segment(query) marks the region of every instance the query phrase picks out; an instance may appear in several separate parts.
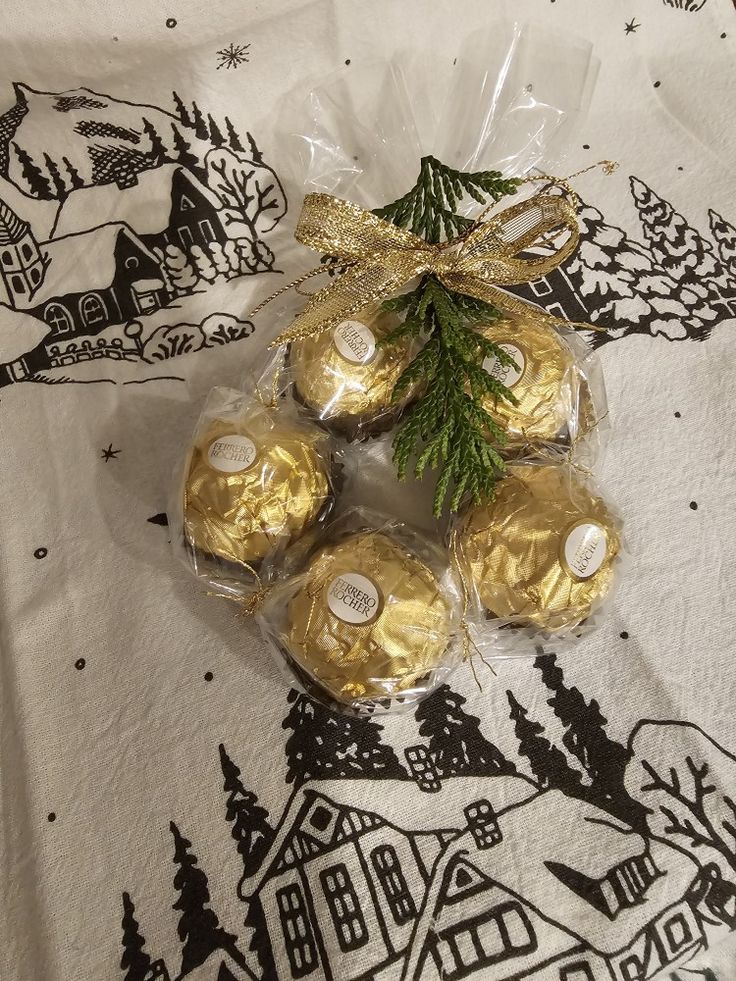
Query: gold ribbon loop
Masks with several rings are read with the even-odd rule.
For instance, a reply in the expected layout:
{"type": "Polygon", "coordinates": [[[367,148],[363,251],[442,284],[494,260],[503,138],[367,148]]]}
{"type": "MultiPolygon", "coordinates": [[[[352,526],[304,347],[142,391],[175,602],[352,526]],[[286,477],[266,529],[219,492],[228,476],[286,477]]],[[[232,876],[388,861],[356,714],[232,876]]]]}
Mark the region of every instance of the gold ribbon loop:
{"type": "MultiPolygon", "coordinates": [[[[447,287],[497,306],[502,312],[513,315],[528,311],[530,305],[499,288],[529,282],[549,274],[576,250],[579,238],[576,208],[565,195],[538,195],[510,207],[487,221],[481,221],[462,237],[442,244],[430,243],[352,203],[326,194],[316,193],[306,195],[295,233],[297,240],[319,252],[330,254],[339,265],[349,267],[337,280],[312,295],[305,307],[279,339],[279,343],[288,342],[333,328],[371,304],[399,290],[418,275],[433,274],[447,287]]],[[[537,318],[553,325],[567,323],[536,309],[537,318]]]]}

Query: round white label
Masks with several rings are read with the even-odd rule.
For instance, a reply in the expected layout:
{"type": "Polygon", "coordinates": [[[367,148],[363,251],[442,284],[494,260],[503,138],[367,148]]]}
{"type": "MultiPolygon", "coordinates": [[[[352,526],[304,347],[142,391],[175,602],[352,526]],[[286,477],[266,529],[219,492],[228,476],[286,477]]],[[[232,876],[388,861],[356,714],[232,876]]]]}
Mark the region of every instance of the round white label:
{"type": "Polygon", "coordinates": [[[250,438],[244,435],[232,434],[217,438],[210,444],[208,452],[208,462],[215,469],[224,473],[236,473],[244,471],[253,464],[256,456],[256,446],[250,438]]]}
{"type": "Polygon", "coordinates": [[[353,320],[345,320],[334,329],[333,339],[336,349],[343,358],[353,364],[365,364],[373,358],[376,350],[376,342],[372,331],[363,323],[353,320]]]}
{"type": "Polygon", "coordinates": [[[332,580],[327,589],[327,604],[331,612],[345,623],[361,625],[371,623],[381,612],[381,595],[376,585],[368,578],[358,573],[345,573],[332,580]]]}
{"type": "Polygon", "coordinates": [[[523,376],[526,365],[524,354],[516,345],[509,343],[499,343],[499,347],[512,357],[517,367],[502,364],[497,356],[485,358],[482,367],[496,379],[508,388],[512,388],[523,376]]]}
{"type": "Polygon", "coordinates": [[[577,524],[569,531],[564,541],[563,551],[565,564],[569,573],[576,578],[583,580],[590,578],[599,570],[607,555],[607,540],[605,531],[597,523],[584,521],[577,524]]]}

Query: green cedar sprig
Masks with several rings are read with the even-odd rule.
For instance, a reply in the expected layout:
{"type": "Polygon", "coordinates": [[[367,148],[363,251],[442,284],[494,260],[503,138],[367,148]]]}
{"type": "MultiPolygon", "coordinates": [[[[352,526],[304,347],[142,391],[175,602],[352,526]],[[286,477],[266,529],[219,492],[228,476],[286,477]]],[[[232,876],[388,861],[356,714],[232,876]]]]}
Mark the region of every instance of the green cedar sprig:
{"type": "Polygon", "coordinates": [[[516,366],[509,354],[475,330],[472,324],[493,322],[499,315],[494,307],[450,290],[433,277],[428,275],[413,292],[386,301],[385,308],[406,313],[405,320],[380,343],[390,344],[401,338],[425,335],[426,343],[401,375],[394,389],[394,398],[398,399],[417,383],[423,392],[406,414],[394,438],[394,458],[400,479],[407,477],[411,463],[414,474],[421,479],[427,467],[440,468],[434,498],[434,512],[438,517],[450,493],[450,510],[456,510],[466,493],[478,502],[485,496],[492,496],[497,475],[505,468],[497,449],[506,443],[506,434],[483,407],[483,402],[490,397],[516,403],[513,393],[482,367],[485,358],[498,358],[503,365],[516,366]]]}
{"type": "MultiPolygon", "coordinates": [[[[506,442],[506,433],[482,406],[489,397],[517,404],[514,394],[482,367],[485,360],[496,358],[504,366],[518,367],[508,353],[475,330],[475,324],[488,324],[502,316],[494,306],[444,287],[434,276],[425,276],[416,289],[383,302],[383,309],[405,315],[402,323],[381,341],[384,346],[402,339],[421,338],[426,343],[400,376],[392,395],[397,400],[416,384],[422,389],[419,398],[410,406],[394,438],[394,459],[401,480],[412,470],[421,479],[427,467],[439,469],[434,498],[434,513],[439,517],[449,494],[449,510],[456,510],[467,493],[476,502],[493,495],[496,480],[505,465],[498,451],[506,442]]],[[[520,181],[503,178],[499,171],[463,173],[445,165],[431,155],[423,158],[415,188],[393,203],[374,213],[432,242],[461,235],[473,222],[455,212],[465,195],[483,205],[515,192],[520,181]]]]}
{"type": "Polygon", "coordinates": [[[472,225],[472,220],[457,213],[457,206],[467,196],[480,204],[487,204],[515,192],[519,182],[514,179],[506,179],[497,171],[484,171],[468,173],[452,169],[431,155],[422,157],[419,176],[414,187],[406,194],[391,204],[375,210],[375,214],[434,243],[441,242],[443,233],[449,239],[466,231],[472,225]]]}

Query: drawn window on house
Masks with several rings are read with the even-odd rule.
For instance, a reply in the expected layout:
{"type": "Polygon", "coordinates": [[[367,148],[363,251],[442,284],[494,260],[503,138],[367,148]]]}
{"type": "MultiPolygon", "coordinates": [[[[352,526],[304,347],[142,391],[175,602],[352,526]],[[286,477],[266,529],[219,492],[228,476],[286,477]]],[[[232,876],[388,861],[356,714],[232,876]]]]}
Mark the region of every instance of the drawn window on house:
{"type": "Polygon", "coordinates": [[[375,848],[371,853],[371,860],[389,904],[393,918],[398,925],[403,925],[416,916],[416,907],[401,868],[399,859],[395,849],[390,845],[383,845],[375,848]]]}
{"type": "Polygon", "coordinates": [[[139,266],[139,259],[135,256],[130,256],[125,259],[124,265],[126,269],[133,270],[137,269],[139,266]]]}
{"type": "Polygon", "coordinates": [[[530,283],[532,290],[537,297],[548,295],[552,292],[552,288],[546,279],[542,279],[535,282],[530,283]]]}
{"type": "Polygon", "coordinates": [[[17,294],[24,294],[26,291],[25,283],[22,277],[18,275],[14,275],[12,278],[12,285],[13,291],[17,294]]]}
{"type": "Polygon", "coordinates": [[[14,262],[13,256],[10,250],[3,250],[2,258],[3,264],[7,266],[12,266],[14,262]]]}
{"type": "Polygon", "coordinates": [[[211,242],[215,240],[215,236],[210,221],[205,219],[199,221],[199,227],[206,241],[211,242]]]}
{"type": "Polygon", "coordinates": [[[43,317],[50,326],[55,334],[61,334],[66,333],[72,330],[74,325],[70,313],[60,304],[56,303],[52,303],[47,306],[43,317]]]}
{"type": "Polygon", "coordinates": [[[34,286],[40,282],[41,278],[41,272],[38,266],[33,266],[30,271],[30,277],[31,281],[34,286]]]}
{"type": "Polygon", "coordinates": [[[348,875],[347,867],[341,863],[326,869],[320,873],[320,878],[340,947],[344,953],[362,947],[368,940],[367,928],[359,905],[357,896],[348,875]]]}
{"type": "Polygon", "coordinates": [[[687,921],[683,912],[679,912],[669,919],[663,926],[663,932],[667,941],[669,948],[672,953],[676,953],[689,942],[693,940],[693,935],[690,925],[687,921]]]}
{"type": "Polygon", "coordinates": [[[187,210],[193,210],[194,206],[193,202],[186,196],[182,195],[180,202],[180,208],[182,211],[187,210]]]}
{"type": "Polygon", "coordinates": [[[177,229],[180,242],[183,248],[186,249],[193,244],[194,239],[191,230],[188,226],[182,226],[177,229]]]}
{"type": "Polygon", "coordinates": [[[464,921],[452,928],[440,933],[434,955],[441,975],[445,981],[454,981],[509,958],[531,953],[537,949],[537,942],[532,925],[525,911],[518,902],[507,902],[476,917],[464,921]]]}
{"type": "Polygon", "coordinates": [[[302,891],[298,885],[293,884],[280,889],[276,893],[276,901],[285,943],[285,947],[293,978],[302,978],[311,973],[317,966],[318,962],[316,946],[302,891]]]}
{"type": "Polygon", "coordinates": [[[631,955],[621,962],[620,966],[621,970],[621,974],[623,981],[643,981],[646,977],[646,971],[637,955],[631,955]]]}
{"type": "Polygon", "coordinates": [[[27,242],[22,245],[21,252],[23,257],[27,262],[33,258],[33,251],[30,245],[27,242]]]}
{"type": "Polygon", "coordinates": [[[573,964],[568,965],[560,969],[560,981],[596,981],[590,965],[586,962],[580,961],[573,964]]]}
{"type": "Polygon", "coordinates": [[[100,296],[94,293],[90,293],[83,298],[80,304],[80,312],[84,323],[88,326],[93,326],[103,323],[106,319],[107,313],[103,302],[100,296]]]}

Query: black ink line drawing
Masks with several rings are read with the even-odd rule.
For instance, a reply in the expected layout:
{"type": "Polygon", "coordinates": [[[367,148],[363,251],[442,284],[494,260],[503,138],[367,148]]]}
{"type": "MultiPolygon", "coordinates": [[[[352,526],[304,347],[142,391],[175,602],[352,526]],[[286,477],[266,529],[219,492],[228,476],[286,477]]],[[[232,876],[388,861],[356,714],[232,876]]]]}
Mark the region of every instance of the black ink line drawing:
{"type": "Polygon", "coordinates": [[[248,52],[251,44],[238,45],[231,43],[225,48],[217,51],[218,62],[217,67],[218,70],[222,68],[230,69],[234,69],[249,61],[249,57],[248,52]]]}
{"type": "Polygon", "coordinates": [[[138,105],[83,89],[65,93],[38,92],[17,82],[15,105],[0,117],[0,309],[6,329],[0,343],[0,386],[26,380],[96,380],[102,373],[125,379],[137,372],[137,365],[247,338],[254,326],[240,318],[241,302],[234,279],[274,270],[275,257],[265,239],[286,214],[286,199],[276,173],[266,165],[251,133],[242,138],[228,116],[222,125],[192,102],[191,110],[175,92],[176,115],[151,105],[138,105]],[[42,140],[32,120],[50,108],[58,111],[59,132],[45,126],[42,140]],[[208,307],[212,312],[202,317],[200,293],[206,293],[208,307]]]}
{"type": "Polygon", "coordinates": [[[696,12],[700,10],[704,7],[707,0],[663,0],[664,4],[674,8],[680,9],[692,12],[696,12]]]}
{"type": "MultiPolygon", "coordinates": [[[[177,860],[196,878],[194,887],[176,879],[182,896],[175,907],[186,913],[181,979],[207,967],[205,977],[255,977],[273,981],[308,977],[351,980],[378,976],[408,980],[477,978],[645,981],[673,972],[736,927],[736,758],[698,727],[685,722],[643,720],[636,725],[626,746],[610,738],[598,703],[566,683],[559,661],[551,654],[535,662],[562,727],[561,746],[556,746],[515,695],[509,691],[510,721],[519,742],[519,763],[508,761],[485,736],[476,718],[463,711],[465,700],[446,685],[415,711],[419,734],[427,740],[405,749],[405,769],[373,720],[339,718],[292,690],[286,719],[287,782],[294,786],[276,824],[225,747],[219,746],[227,823],[243,868],[235,893],[247,908],[241,940],[221,928],[208,907],[207,882],[186,842],[177,841],[177,860]]],[[[127,904],[123,944],[130,964],[144,947],[127,904]]],[[[155,979],[169,979],[161,961],[155,979]]]]}
{"type": "Polygon", "coordinates": [[[547,277],[513,289],[514,293],[565,319],[607,327],[607,332],[593,332],[587,337],[594,346],[634,333],[646,334],[671,340],[705,340],[719,323],[736,317],[736,270],[733,259],[736,242],[734,227],[714,211],[709,212],[712,242],[699,233],[669,204],[638,178],[630,177],[630,187],[644,233],[646,245],[631,239],[621,228],[607,223],[601,211],[582,201],[580,215],[581,242],[576,254],[547,277]]]}

